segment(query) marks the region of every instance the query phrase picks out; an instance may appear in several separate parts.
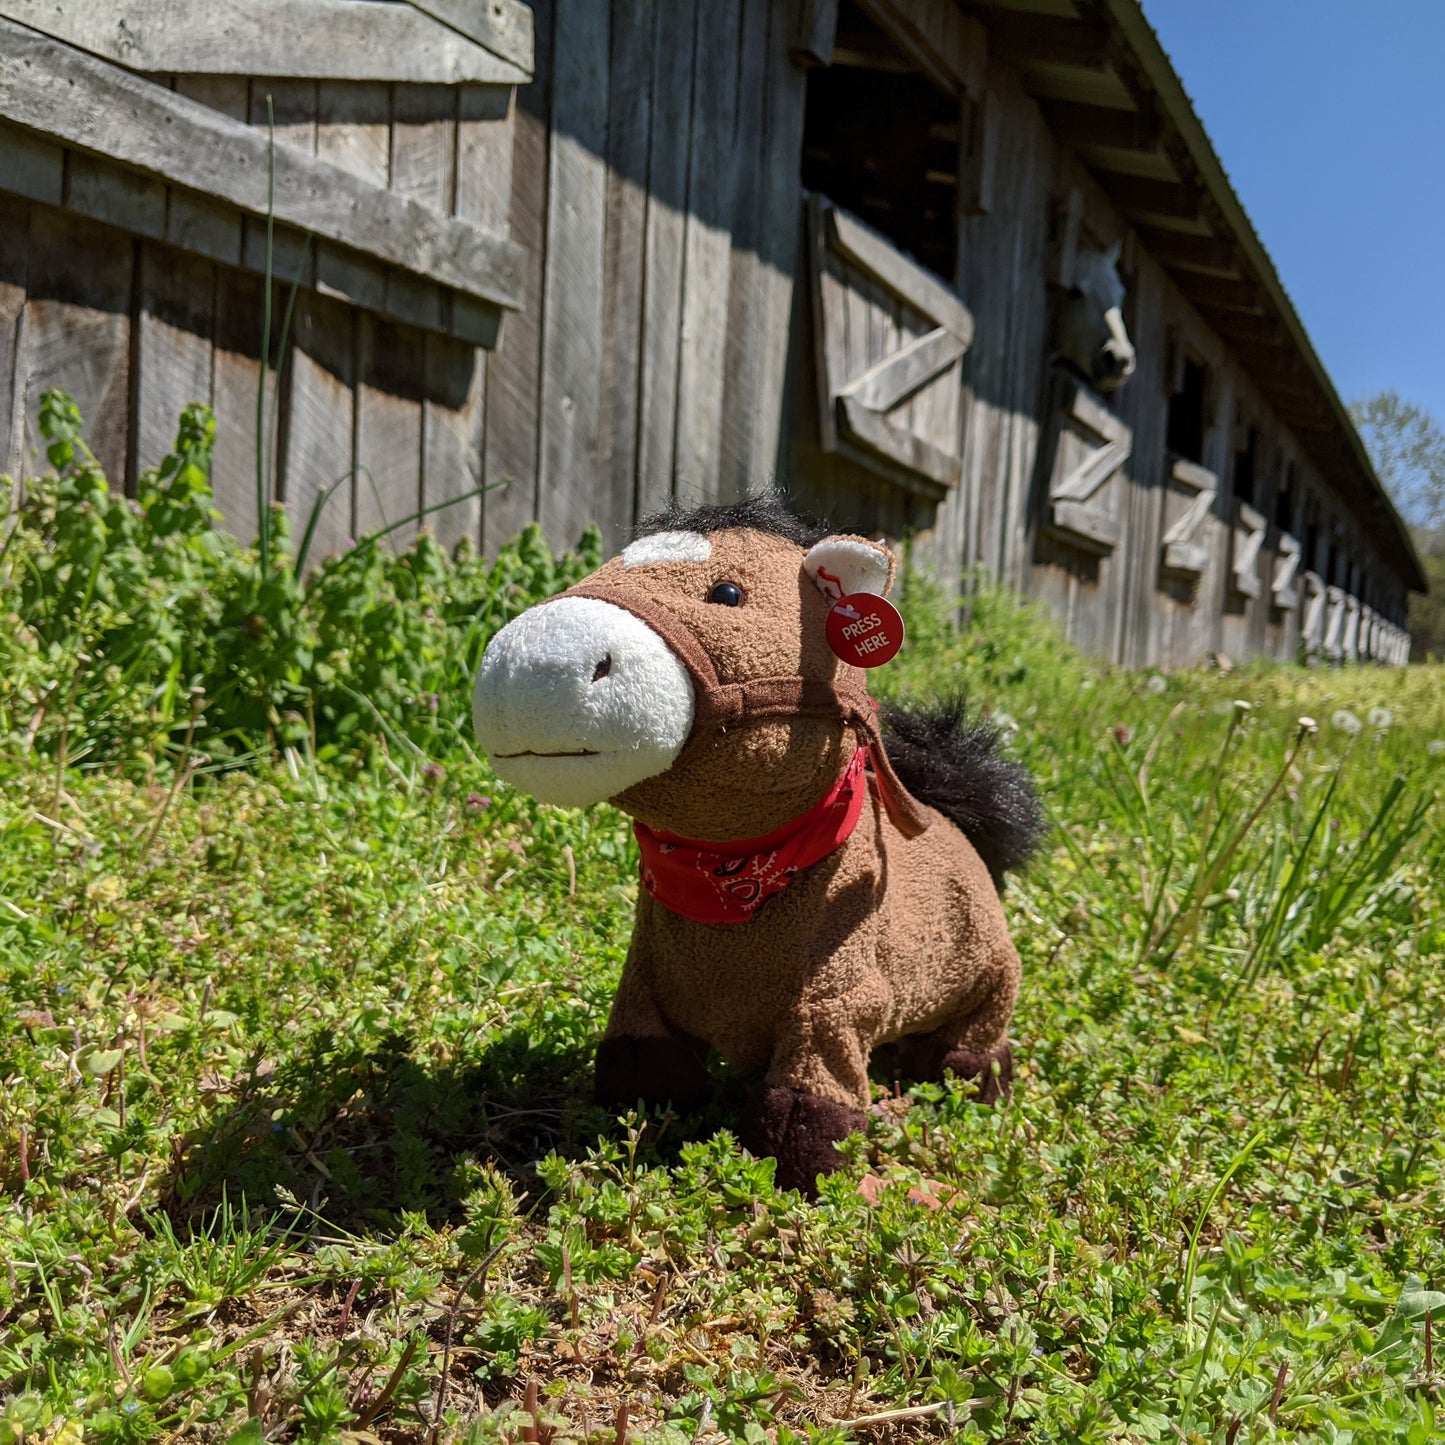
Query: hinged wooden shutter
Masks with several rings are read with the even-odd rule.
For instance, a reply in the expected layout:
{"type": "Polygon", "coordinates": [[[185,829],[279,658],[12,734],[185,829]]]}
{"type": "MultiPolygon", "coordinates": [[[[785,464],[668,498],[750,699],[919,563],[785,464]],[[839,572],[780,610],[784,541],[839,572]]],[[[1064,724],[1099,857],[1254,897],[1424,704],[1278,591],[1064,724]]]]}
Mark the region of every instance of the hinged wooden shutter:
{"type": "Polygon", "coordinates": [[[1165,500],[1166,529],[1161,540],[1161,571],[1197,581],[1208,567],[1210,554],[1204,524],[1214,505],[1218,489],[1218,480],[1214,472],[1198,463],[1175,457],[1170,461],[1169,480],[1170,484],[1165,500]]]}
{"type": "Polygon", "coordinates": [[[1236,518],[1233,536],[1233,552],[1231,572],[1231,585],[1237,594],[1250,598],[1258,597],[1262,589],[1258,571],[1258,560],[1267,528],[1266,518],[1251,505],[1241,500],[1236,502],[1236,518]]]}
{"type": "Polygon", "coordinates": [[[960,362],[973,336],[973,316],[952,291],[868,227],[820,195],[808,198],[809,230],[814,266],[814,306],[822,449],[839,453],[921,495],[938,500],[957,484],[961,473],[962,440],[960,362]]]}
{"type": "Polygon", "coordinates": [[[1302,543],[1290,533],[1283,533],[1279,540],[1271,589],[1271,601],[1274,609],[1280,611],[1291,611],[1297,604],[1300,597],[1296,580],[1302,553],[1302,543]]]}
{"type": "Polygon", "coordinates": [[[1093,391],[1073,377],[1059,371],[1054,379],[1053,425],[1057,432],[1047,493],[1047,529],[1059,542],[1099,557],[1114,552],[1122,537],[1121,496],[1116,480],[1132,453],[1132,432],[1093,391]]]}

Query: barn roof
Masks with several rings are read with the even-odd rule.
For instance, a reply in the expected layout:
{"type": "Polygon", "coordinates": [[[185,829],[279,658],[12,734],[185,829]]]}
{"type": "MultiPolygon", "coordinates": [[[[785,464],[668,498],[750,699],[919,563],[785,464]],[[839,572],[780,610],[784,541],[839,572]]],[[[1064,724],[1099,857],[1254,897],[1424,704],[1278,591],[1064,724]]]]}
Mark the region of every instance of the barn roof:
{"type": "Polygon", "coordinates": [[[1164,50],[1136,0],[970,0],[963,8],[978,16],[989,31],[990,49],[1015,66],[1053,129],[1074,150],[1188,300],[1232,351],[1271,406],[1351,507],[1356,517],[1412,590],[1426,591],[1424,572],[1405,525],[1385,493],[1344,406],[1164,50]]]}

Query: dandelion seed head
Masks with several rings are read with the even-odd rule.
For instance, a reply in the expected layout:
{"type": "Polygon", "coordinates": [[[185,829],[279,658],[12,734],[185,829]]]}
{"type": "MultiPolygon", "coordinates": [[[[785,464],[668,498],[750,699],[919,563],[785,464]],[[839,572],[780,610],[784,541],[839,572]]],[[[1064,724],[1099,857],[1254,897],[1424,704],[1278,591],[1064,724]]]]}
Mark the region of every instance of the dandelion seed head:
{"type": "Polygon", "coordinates": [[[1377,706],[1369,709],[1366,718],[1369,726],[1380,731],[1388,730],[1392,725],[1394,720],[1392,710],[1386,707],[1377,706]]]}
{"type": "Polygon", "coordinates": [[[1155,695],[1164,694],[1168,689],[1168,681],[1162,674],[1154,673],[1148,679],[1146,685],[1148,692],[1155,695]]]}
{"type": "Polygon", "coordinates": [[[1439,739],[1432,739],[1427,743],[1426,748],[1427,754],[1431,756],[1439,756],[1445,753],[1445,740],[1439,739]]]}
{"type": "Polygon", "coordinates": [[[1351,737],[1357,736],[1363,729],[1364,725],[1359,717],[1347,709],[1338,709],[1332,714],[1331,721],[1333,727],[1351,737]]]}

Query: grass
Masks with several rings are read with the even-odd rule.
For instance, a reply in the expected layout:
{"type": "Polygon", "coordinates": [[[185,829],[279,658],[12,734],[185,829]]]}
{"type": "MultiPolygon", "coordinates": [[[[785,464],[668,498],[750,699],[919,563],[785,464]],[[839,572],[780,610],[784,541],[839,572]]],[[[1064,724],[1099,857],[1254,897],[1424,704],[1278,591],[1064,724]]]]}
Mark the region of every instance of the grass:
{"type": "Polygon", "coordinates": [[[963,687],[1002,722],[1041,783],[1055,827],[1046,851],[1005,899],[1027,972],[1015,1033],[1022,1073],[1009,1105],[985,1112],[952,1085],[878,1097],[868,1131],[815,1206],[773,1188],[771,1163],[744,1157],[725,1128],[749,1081],[719,1070],[715,1104],[697,1118],[613,1119],[590,1104],[590,1062],[628,939],[636,865],[625,821],[611,810],[544,810],[504,788],[460,743],[434,759],[415,747],[321,762],[300,742],[251,769],[137,780],[11,751],[0,762],[0,1441],[380,1441],[633,1440],[1427,1441],[1438,1438],[1437,1320],[1445,1319],[1445,1066],[1438,1023],[1445,1009],[1445,821],[1433,804],[1445,756],[1445,674],[1435,669],[1126,676],[1077,657],[1024,609],[987,596],[961,639],[917,583],[902,602],[914,635],[882,683],[916,695],[963,687]]]}

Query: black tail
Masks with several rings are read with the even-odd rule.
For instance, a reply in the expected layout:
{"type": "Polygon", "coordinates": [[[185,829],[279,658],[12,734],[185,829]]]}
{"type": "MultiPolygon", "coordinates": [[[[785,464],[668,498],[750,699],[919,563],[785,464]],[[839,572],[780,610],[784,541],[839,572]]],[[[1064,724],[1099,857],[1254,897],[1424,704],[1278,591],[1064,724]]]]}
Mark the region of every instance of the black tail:
{"type": "Polygon", "coordinates": [[[988,724],[966,726],[964,700],[960,696],[926,709],[908,710],[891,703],[883,706],[881,720],[887,753],[902,784],[919,800],[956,823],[978,852],[998,888],[1002,887],[1004,871],[1020,868],[1038,846],[1046,829],[1041,805],[1025,767],[998,756],[999,730],[988,724]]]}

